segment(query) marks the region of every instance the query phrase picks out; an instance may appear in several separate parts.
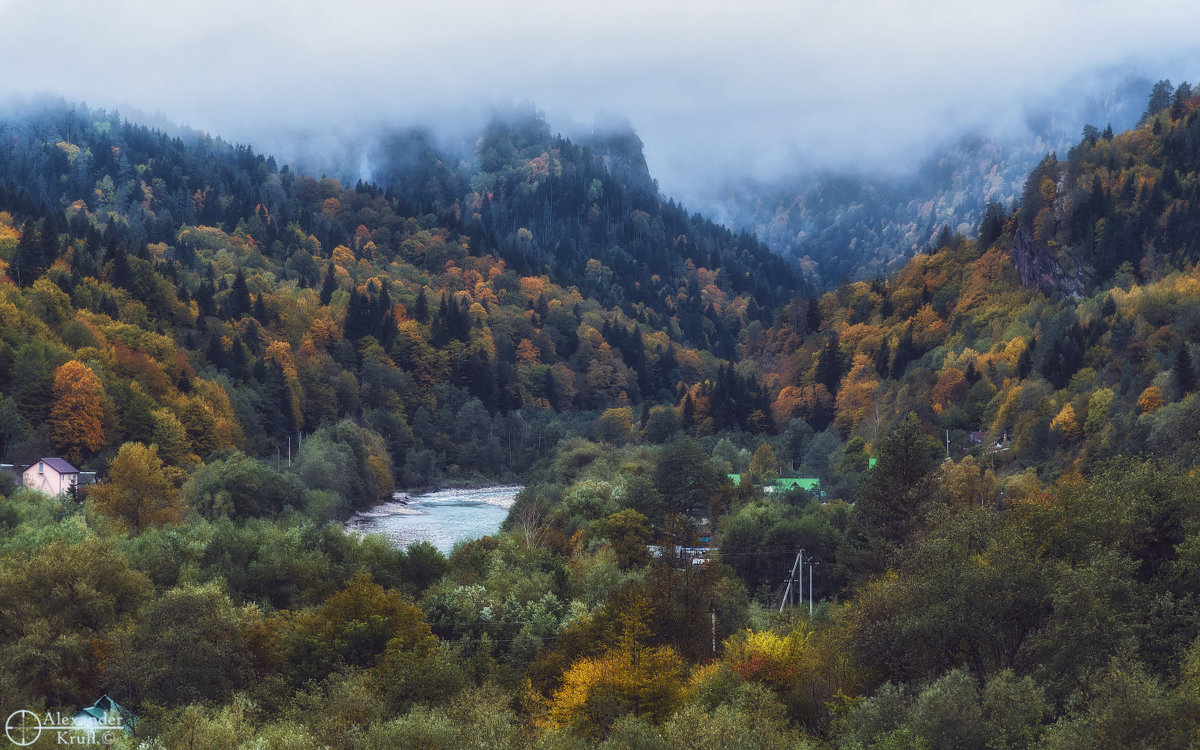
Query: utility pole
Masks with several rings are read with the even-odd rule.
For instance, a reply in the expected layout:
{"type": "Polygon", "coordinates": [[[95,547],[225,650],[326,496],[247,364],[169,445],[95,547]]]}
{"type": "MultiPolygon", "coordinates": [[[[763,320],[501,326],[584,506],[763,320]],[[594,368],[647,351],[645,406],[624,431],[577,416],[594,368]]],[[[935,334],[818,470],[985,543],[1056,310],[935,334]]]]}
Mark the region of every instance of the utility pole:
{"type": "Polygon", "coordinates": [[[780,613],[783,612],[785,605],[791,603],[792,589],[793,583],[796,583],[801,603],[803,600],[803,562],[804,548],[798,549],[798,551],[792,568],[786,581],[786,587],[783,596],[780,608],[780,613]]]}
{"type": "Polygon", "coordinates": [[[715,608],[710,609],[711,621],[712,652],[715,656],[716,652],[716,615],[715,608]]]}
{"type": "Polygon", "coordinates": [[[815,572],[815,566],[820,563],[816,561],[810,562],[809,579],[809,614],[811,619],[813,612],[813,579],[815,572]]]}

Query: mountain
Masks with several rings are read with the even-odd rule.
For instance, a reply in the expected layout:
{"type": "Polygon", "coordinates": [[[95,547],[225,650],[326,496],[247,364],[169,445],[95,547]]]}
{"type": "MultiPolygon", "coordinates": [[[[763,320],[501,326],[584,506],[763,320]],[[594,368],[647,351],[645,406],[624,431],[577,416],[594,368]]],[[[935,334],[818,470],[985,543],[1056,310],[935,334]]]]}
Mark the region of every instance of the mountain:
{"type": "MultiPolygon", "coordinates": [[[[1104,96],[1084,97],[1085,103],[1075,106],[1056,103],[1026,117],[1021,133],[1002,135],[970,134],[950,143],[937,146],[911,170],[873,167],[863,169],[831,168],[794,178],[732,182],[708,201],[715,213],[732,226],[747,228],[783,256],[797,259],[805,281],[815,288],[829,288],[845,280],[861,280],[897,272],[908,259],[933,243],[944,226],[952,233],[975,234],[990,204],[1008,210],[1021,199],[1025,177],[1048,153],[1064,153],[1076,143],[1085,122],[1120,131],[1134,126],[1151,84],[1146,80],[1128,79],[1110,88],[1104,96]]],[[[1076,102],[1082,92],[1068,91],[1062,98],[1076,102]]]]}
{"type": "Polygon", "coordinates": [[[553,135],[540,117],[493,123],[482,133],[471,161],[451,161],[412,135],[395,138],[377,170],[383,182],[349,185],[297,173],[250,148],[186,130],[173,135],[123,120],[118,115],[56,104],[0,120],[0,266],[6,323],[0,337],[0,391],[6,415],[1,452],[19,462],[61,450],[88,466],[100,466],[126,441],[173,445],[169,463],[185,468],[232,448],[257,456],[285,456],[301,434],[349,418],[378,438],[403,481],[424,484],[443,470],[494,475],[521,470],[548,448],[548,436],[572,433],[572,413],[676,402],[680,389],[720,377],[742,395],[726,426],[750,425],[769,411],[752,370],[730,378],[740,345],[772,318],[771,306],[794,295],[796,281],[785,263],[748,235],[731,232],[656,195],[634,134],[607,134],[592,148],[553,135]],[[56,375],[74,361],[97,377],[102,440],[69,443],[56,432],[52,413],[62,387],[56,375]]]}
{"type": "Polygon", "coordinates": [[[813,456],[803,439],[785,449],[783,461],[810,465],[831,481],[837,477],[838,450],[857,439],[871,447],[910,410],[951,456],[975,455],[1004,475],[1033,467],[1044,477],[1072,468],[1090,468],[1115,456],[1135,454],[1189,460],[1197,448],[1193,439],[1174,442],[1167,436],[1189,431],[1200,399],[1196,392],[1197,355],[1193,292],[1197,284],[1200,152],[1200,100],[1180,86],[1158,108],[1151,106],[1139,127],[1117,135],[1090,128],[1062,161],[1050,155],[1030,172],[1015,213],[991,212],[976,239],[945,233],[889,277],[843,284],[821,296],[790,303],[774,326],[763,331],[757,356],[774,399],[774,420],[781,428],[797,418],[828,438],[813,456]]]}
{"type": "Polygon", "coordinates": [[[599,130],[578,144],[555,134],[535,111],[496,119],[485,128],[469,156],[457,158],[435,147],[428,133],[412,132],[386,135],[372,161],[377,181],[421,210],[439,212],[471,239],[472,246],[497,255],[519,272],[545,273],[559,284],[578,284],[580,291],[658,328],[674,320],[685,340],[731,359],[743,321],[765,320],[764,312],[784,303],[800,286],[793,267],[747,233],[735,234],[661,196],[646,167],[640,139],[626,124],[599,130]],[[743,317],[725,313],[733,297],[741,297],[749,308],[743,317]]]}
{"type": "Polygon", "coordinates": [[[1121,268],[1140,279],[1153,278],[1171,269],[1184,269],[1200,260],[1200,229],[1195,210],[1200,193],[1193,178],[1200,164],[1200,121],[1190,87],[1185,83],[1168,94],[1168,85],[1157,102],[1153,97],[1139,129],[1117,135],[1091,127],[1061,162],[1052,155],[1043,160],[1026,180],[1012,249],[1024,284],[1037,286],[1049,294],[1081,294],[1106,284],[1121,268]]]}

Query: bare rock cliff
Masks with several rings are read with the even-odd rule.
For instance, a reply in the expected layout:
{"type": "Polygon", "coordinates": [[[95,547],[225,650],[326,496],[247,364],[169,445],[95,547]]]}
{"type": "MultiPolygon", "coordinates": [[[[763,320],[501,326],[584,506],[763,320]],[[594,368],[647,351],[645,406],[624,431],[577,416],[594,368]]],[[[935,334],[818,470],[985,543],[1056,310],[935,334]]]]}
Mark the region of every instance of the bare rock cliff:
{"type": "Polygon", "coordinates": [[[1012,259],[1022,285],[1026,287],[1036,286],[1047,296],[1069,295],[1076,296],[1085,294],[1087,286],[1086,270],[1083,264],[1069,253],[1064,253],[1062,258],[1057,257],[1048,249],[1039,243],[1023,227],[1018,229],[1012,245],[1012,259]]]}

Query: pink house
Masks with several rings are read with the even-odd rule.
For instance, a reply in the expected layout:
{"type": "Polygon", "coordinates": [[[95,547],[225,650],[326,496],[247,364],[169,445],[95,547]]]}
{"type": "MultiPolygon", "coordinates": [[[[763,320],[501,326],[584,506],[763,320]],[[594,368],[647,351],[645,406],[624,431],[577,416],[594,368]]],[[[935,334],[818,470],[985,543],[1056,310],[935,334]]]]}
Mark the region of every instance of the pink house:
{"type": "Polygon", "coordinates": [[[51,495],[65,494],[70,487],[78,485],[79,481],[79,470],[62,458],[52,457],[42,459],[27,468],[22,475],[22,482],[25,486],[40,490],[51,495]]]}

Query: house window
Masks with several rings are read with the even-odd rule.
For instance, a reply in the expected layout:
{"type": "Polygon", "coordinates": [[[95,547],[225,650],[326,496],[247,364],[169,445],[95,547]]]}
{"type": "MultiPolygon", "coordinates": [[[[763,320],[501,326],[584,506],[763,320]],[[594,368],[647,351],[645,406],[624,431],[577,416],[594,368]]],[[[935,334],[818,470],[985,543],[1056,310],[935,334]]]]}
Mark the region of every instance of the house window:
{"type": "Polygon", "coordinates": [[[39,462],[39,474],[43,474],[44,472],[44,462],[39,462]]]}

